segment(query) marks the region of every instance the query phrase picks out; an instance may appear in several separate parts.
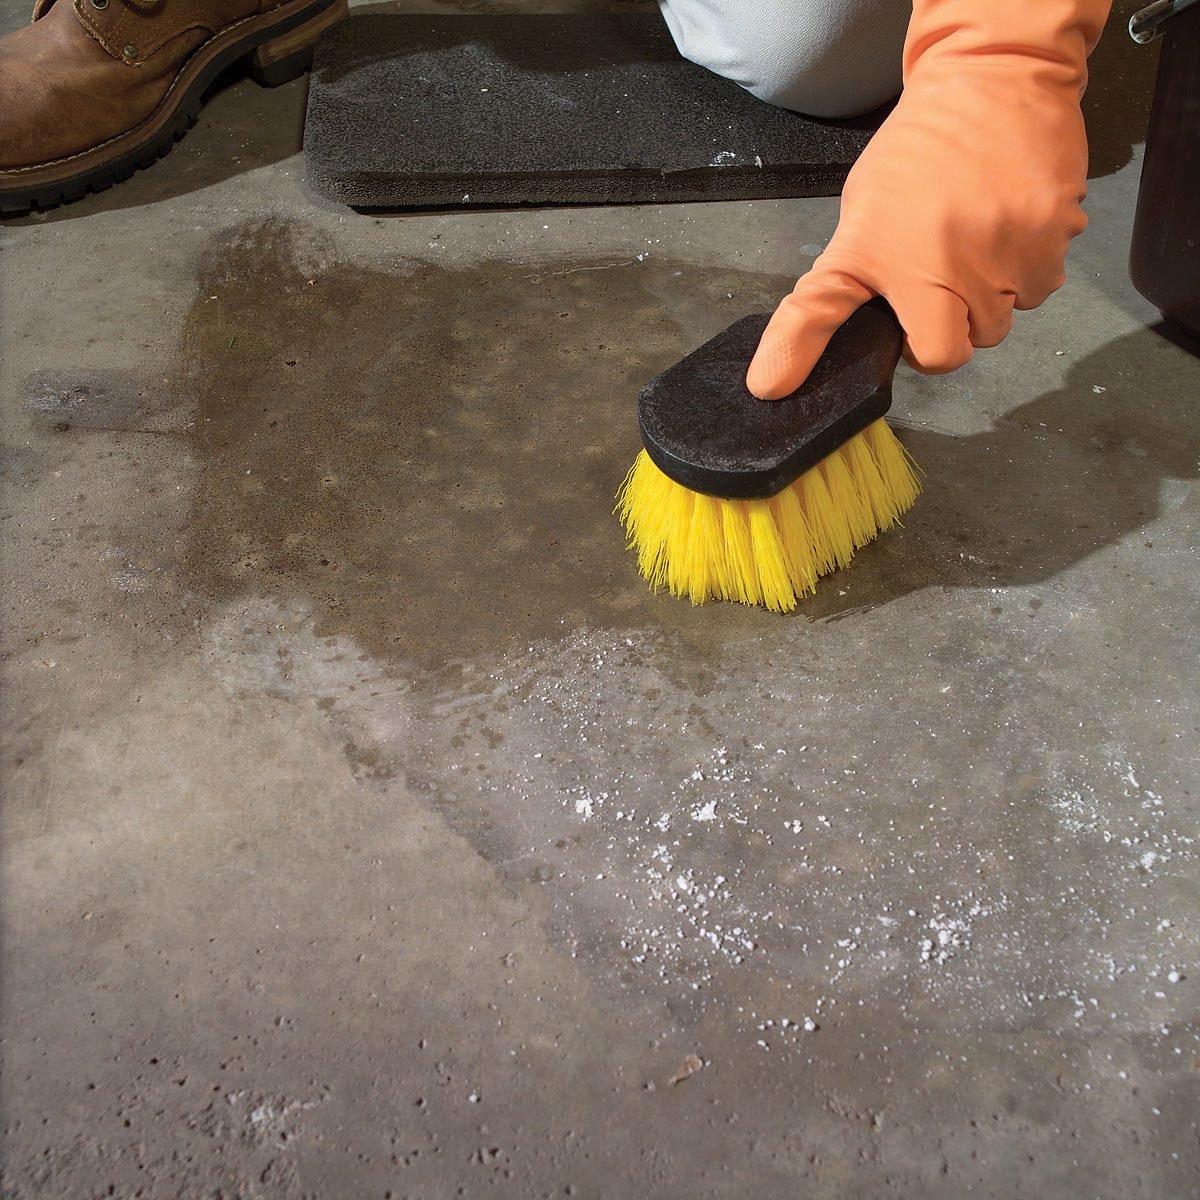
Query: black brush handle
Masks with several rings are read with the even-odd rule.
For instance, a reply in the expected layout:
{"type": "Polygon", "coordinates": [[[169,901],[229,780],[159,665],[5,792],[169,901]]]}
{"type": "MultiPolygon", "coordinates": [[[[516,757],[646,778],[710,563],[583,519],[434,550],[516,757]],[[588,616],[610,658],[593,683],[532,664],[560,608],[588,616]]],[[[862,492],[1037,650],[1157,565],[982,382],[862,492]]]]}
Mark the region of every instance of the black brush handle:
{"type": "Polygon", "coordinates": [[[667,476],[691,490],[727,499],[759,499],[772,497],[887,412],[892,400],[892,378],[901,353],[904,332],[887,301],[877,297],[861,307],[837,330],[804,384],[788,397],[773,401],[758,400],[744,385],[747,368],[770,317],[768,313],[744,317],[649,382],[640,393],[638,411],[642,440],[651,459],[667,476]]]}

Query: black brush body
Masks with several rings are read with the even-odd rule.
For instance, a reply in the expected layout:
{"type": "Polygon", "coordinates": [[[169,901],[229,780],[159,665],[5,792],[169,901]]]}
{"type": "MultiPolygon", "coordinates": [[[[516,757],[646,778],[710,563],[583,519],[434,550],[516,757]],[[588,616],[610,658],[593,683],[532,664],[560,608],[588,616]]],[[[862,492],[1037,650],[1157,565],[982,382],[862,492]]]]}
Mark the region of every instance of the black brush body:
{"type": "Polygon", "coordinates": [[[742,318],[649,382],[639,395],[638,414],[643,442],[651,460],[669,478],[689,489],[724,499],[764,499],[777,494],[888,411],[892,398],[892,378],[901,353],[904,332],[887,301],[877,297],[861,307],[838,329],[802,387],[776,402],[759,400],[744,385],[747,368],[770,318],[768,313],[742,318]]]}

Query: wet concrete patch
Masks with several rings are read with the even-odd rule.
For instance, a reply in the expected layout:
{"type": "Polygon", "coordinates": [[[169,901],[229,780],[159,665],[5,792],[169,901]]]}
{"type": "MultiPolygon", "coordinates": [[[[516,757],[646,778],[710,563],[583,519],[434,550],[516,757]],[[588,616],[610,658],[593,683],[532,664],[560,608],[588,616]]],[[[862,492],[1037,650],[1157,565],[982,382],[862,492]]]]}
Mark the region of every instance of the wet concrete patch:
{"type": "MultiPolygon", "coordinates": [[[[456,270],[407,260],[388,272],[329,263],[307,229],[269,221],[239,229],[212,247],[185,333],[186,369],[197,389],[192,444],[202,469],[181,564],[187,587],[216,601],[247,590],[312,596],[323,609],[326,630],[348,632],[374,654],[438,662],[583,623],[614,625],[651,609],[611,512],[613,494],[639,447],[634,403],[642,382],[686,351],[692,333],[682,329],[661,297],[672,290],[687,304],[702,306],[713,329],[749,309],[769,307],[785,280],[726,271],[700,272],[669,262],[486,263],[456,270]]],[[[747,614],[713,615],[709,625],[746,624],[747,614]]]]}
{"type": "MultiPolygon", "coordinates": [[[[324,632],[348,633],[373,654],[432,664],[580,626],[670,628],[707,647],[779,626],[774,618],[726,605],[692,613],[684,603],[647,595],[610,513],[613,491],[638,448],[634,401],[642,382],[710,333],[747,311],[768,309],[789,284],[783,277],[698,269],[667,260],[534,264],[494,261],[457,269],[406,259],[387,271],[339,264],[320,234],[303,225],[271,221],[248,224],[212,242],[186,329],[184,371],[196,393],[190,437],[201,471],[180,560],[186,588],[218,602],[245,592],[311,596],[321,606],[324,632]]],[[[899,415],[906,442],[927,473],[927,491],[905,523],[862,552],[849,570],[828,579],[792,622],[851,615],[929,587],[995,588],[1044,582],[1151,521],[1171,502],[1171,485],[1197,476],[1194,448],[1182,437],[1190,401],[1167,384],[1180,351],[1148,329],[1104,347],[1072,367],[1065,387],[1016,406],[984,433],[955,438],[906,419],[903,398],[914,382],[901,379],[899,415]]]]}

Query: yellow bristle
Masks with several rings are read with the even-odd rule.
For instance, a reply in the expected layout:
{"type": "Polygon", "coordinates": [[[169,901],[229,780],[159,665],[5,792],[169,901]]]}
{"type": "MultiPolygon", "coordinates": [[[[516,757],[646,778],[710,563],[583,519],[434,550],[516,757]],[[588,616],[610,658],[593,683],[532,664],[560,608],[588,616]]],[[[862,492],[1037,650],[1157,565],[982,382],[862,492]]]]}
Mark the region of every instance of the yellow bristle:
{"type": "Polygon", "coordinates": [[[845,541],[848,535],[844,518],[839,513],[831,497],[823,474],[819,465],[803,475],[791,485],[799,497],[808,524],[818,577],[831,572],[843,564],[838,561],[837,548],[839,541],[845,541]]]}
{"type": "Polygon", "coordinates": [[[781,535],[769,501],[758,500],[747,503],[753,562],[756,578],[746,591],[753,594],[756,602],[763,604],[772,611],[786,611],[794,605],[796,592],[788,568],[788,562],[781,535]]]}
{"type": "Polygon", "coordinates": [[[720,509],[724,546],[724,558],[721,575],[721,591],[731,599],[748,604],[758,603],[758,587],[748,515],[748,502],[732,500],[721,502],[720,509]]]}
{"type": "Polygon", "coordinates": [[[753,501],[722,500],[695,493],[666,477],[642,450],[619,490],[616,510],[637,555],[639,570],[655,589],[664,588],[697,604],[713,599],[731,600],[784,612],[793,610],[801,597],[815,590],[817,578],[847,564],[856,550],[895,523],[921,492],[916,466],[884,420],[878,420],[773,498],[753,501]]]}
{"type": "Polygon", "coordinates": [[[787,562],[788,571],[794,591],[802,595],[815,591],[817,579],[820,573],[813,541],[813,536],[800,499],[799,489],[793,485],[785,489],[769,501],[779,529],[787,562]]]}
{"type": "Polygon", "coordinates": [[[887,527],[891,522],[893,513],[885,483],[870,447],[863,437],[854,437],[842,447],[840,453],[856,484],[858,493],[863,503],[869,529],[868,540],[879,530],[887,527]]]}
{"type": "Polygon", "coordinates": [[[846,460],[843,447],[826,458],[817,468],[822,474],[828,487],[832,506],[833,518],[841,523],[833,539],[837,565],[842,568],[847,565],[855,550],[869,540],[868,529],[873,533],[873,524],[869,508],[864,504],[855,479],[846,460]]]}
{"type": "Polygon", "coordinates": [[[667,554],[659,561],[660,573],[668,589],[674,594],[680,595],[689,593],[690,580],[696,569],[688,560],[686,553],[680,555],[676,549],[687,545],[698,495],[684,488],[686,495],[665,506],[663,536],[667,554]]]}
{"type": "Polygon", "coordinates": [[[691,525],[683,556],[683,577],[687,584],[675,594],[685,594],[696,604],[702,603],[711,596],[719,595],[720,567],[724,560],[724,549],[720,501],[707,495],[696,494],[691,525]]]}
{"type": "Polygon", "coordinates": [[[892,512],[892,523],[912,505],[920,492],[919,468],[887,423],[882,419],[875,422],[860,435],[871,452],[882,477],[892,512]]]}

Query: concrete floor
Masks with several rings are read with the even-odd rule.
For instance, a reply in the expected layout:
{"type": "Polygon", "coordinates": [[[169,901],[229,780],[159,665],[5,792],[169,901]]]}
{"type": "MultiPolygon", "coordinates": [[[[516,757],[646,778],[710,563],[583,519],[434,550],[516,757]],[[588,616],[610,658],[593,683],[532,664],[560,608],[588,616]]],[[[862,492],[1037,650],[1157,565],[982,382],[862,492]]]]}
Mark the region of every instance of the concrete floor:
{"type": "MultiPolygon", "coordinates": [[[[929,480],[913,514],[791,618],[650,596],[636,575],[608,509],[637,445],[633,404],[640,382],[742,313],[769,308],[832,232],[835,200],[376,217],[334,208],[306,192],[298,146],[305,87],[229,86],[164,163],[100,197],[3,225],[3,499],[3,1197],[33,1197],[1179,1197],[1200,1195],[1200,920],[1196,663],[1199,361],[1163,334],[1127,281],[1125,264],[1153,58],[1112,31],[1098,55],[1088,106],[1095,145],[1089,231],[1073,246],[1069,286],[953,378],[899,378],[896,419],[929,480]],[[668,1085],[689,1054],[704,1069],[668,1085]]],[[[0,0],[6,29],[25,6],[0,0]]]]}

